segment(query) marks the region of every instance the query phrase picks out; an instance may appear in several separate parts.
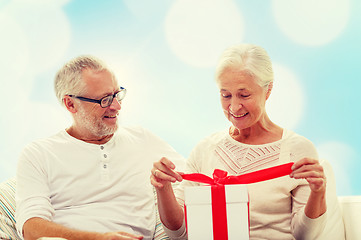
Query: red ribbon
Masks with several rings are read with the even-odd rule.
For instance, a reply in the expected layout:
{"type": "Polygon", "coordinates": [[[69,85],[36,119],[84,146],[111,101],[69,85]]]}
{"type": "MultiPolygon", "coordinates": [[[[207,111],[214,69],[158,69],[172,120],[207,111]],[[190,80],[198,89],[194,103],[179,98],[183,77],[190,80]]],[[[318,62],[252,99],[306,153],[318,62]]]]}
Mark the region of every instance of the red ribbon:
{"type": "Polygon", "coordinates": [[[265,169],[249,173],[237,176],[227,176],[227,172],[219,169],[215,169],[213,173],[213,179],[203,174],[197,173],[186,174],[182,174],[183,179],[195,182],[203,183],[211,185],[212,209],[213,231],[213,240],[228,240],[227,218],[226,209],[226,201],[225,190],[224,185],[237,184],[247,184],[259,182],[276,178],[288,175],[292,172],[291,168],[293,164],[293,162],[281,165],[265,169]]]}

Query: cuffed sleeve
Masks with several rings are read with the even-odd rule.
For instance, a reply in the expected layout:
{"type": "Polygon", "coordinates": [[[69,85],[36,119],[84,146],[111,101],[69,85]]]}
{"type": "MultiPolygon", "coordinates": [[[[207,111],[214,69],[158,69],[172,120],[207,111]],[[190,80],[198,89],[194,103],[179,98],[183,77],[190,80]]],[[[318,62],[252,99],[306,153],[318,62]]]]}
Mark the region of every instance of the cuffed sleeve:
{"type": "Polygon", "coordinates": [[[175,240],[184,240],[188,239],[187,234],[185,220],[183,220],[183,223],[181,227],[177,230],[171,230],[166,227],[163,224],[163,228],[166,233],[170,238],[170,239],[175,240]]]}

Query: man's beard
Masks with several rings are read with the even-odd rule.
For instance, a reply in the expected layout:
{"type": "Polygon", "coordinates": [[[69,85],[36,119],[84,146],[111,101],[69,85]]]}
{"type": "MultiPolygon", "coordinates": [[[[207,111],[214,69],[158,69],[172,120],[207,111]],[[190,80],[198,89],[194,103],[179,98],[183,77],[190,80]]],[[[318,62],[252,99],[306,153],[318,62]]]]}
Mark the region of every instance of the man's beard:
{"type": "Polygon", "coordinates": [[[78,118],[81,119],[82,125],[87,129],[95,136],[99,137],[103,137],[109,135],[114,134],[118,127],[118,123],[111,127],[105,124],[102,120],[102,118],[97,117],[86,112],[84,108],[81,106],[78,110],[78,118]]]}

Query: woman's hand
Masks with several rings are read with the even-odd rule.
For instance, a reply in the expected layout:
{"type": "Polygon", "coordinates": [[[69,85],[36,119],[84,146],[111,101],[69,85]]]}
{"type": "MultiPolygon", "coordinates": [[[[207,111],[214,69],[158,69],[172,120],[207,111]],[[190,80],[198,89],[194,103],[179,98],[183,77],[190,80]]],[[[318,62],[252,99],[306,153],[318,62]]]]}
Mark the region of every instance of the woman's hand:
{"type": "Polygon", "coordinates": [[[326,190],[326,177],[324,173],[323,167],[320,164],[318,160],[309,158],[304,158],[294,163],[292,167],[292,172],[289,176],[296,179],[300,179],[302,178],[306,179],[309,184],[310,188],[313,193],[322,193],[324,194],[326,190]]]}
{"type": "Polygon", "coordinates": [[[175,165],[168,159],[163,157],[158,161],[153,163],[153,167],[151,171],[150,179],[151,183],[156,189],[157,193],[158,205],[159,214],[162,221],[163,225],[169,229],[174,230],[180,229],[183,223],[184,216],[182,207],[178,203],[174,194],[173,189],[172,183],[183,180],[179,172],[175,172],[175,165]]]}
{"type": "Polygon", "coordinates": [[[177,172],[174,170],[176,166],[168,159],[164,157],[159,160],[160,161],[154,162],[151,172],[150,180],[152,185],[157,188],[163,188],[165,184],[170,184],[171,182],[182,181],[182,178],[179,172],[177,172]]]}
{"type": "Polygon", "coordinates": [[[326,177],[324,173],[323,167],[319,164],[318,160],[309,158],[303,158],[293,164],[292,169],[293,170],[290,176],[296,179],[300,179],[304,178],[308,181],[311,191],[309,198],[305,207],[305,215],[310,218],[314,219],[319,217],[325,213],[327,209],[326,200],[326,177]]]}

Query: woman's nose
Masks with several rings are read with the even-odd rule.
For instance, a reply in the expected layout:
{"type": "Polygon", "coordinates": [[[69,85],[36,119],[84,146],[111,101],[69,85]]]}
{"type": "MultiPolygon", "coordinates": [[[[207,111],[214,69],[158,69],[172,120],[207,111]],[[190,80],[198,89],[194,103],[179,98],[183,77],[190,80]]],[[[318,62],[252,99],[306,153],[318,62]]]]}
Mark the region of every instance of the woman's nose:
{"type": "Polygon", "coordinates": [[[235,113],[242,108],[243,104],[242,106],[241,100],[240,102],[238,99],[233,100],[233,98],[229,107],[229,110],[234,113],[235,113]]]}

